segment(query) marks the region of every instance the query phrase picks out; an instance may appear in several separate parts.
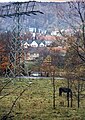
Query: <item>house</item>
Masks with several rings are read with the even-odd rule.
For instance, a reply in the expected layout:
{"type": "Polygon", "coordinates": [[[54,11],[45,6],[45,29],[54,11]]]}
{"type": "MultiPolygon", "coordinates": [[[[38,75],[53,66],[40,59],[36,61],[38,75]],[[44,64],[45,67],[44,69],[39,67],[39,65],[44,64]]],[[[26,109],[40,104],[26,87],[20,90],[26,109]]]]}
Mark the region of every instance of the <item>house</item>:
{"type": "Polygon", "coordinates": [[[24,60],[29,61],[33,61],[39,58],[41,58],[42,61],[44,57],[47,56],[48,52],[49,54],[49,49],[48,51],[47,47],[29,47],[24,49],[24,55],[23,53],[24,57],[23,55],[24,59],[24,60]]]}
{"type": "Polygon", "coordinates": [[[46,47],[46,42],[42,40],[27,40],[25,41],[24,39],[22,43],[21,41],[21,46],[23,46],[24,48],[33,47],[37,47],[35,48],[40,47],[46,47]]]}
{"type": "Polygon", "coordinates": [[[24,60],[31,61],[32,61],[38,58],[39,58],[39,53],[35,52],[31,53],[32,52],[28,52],[26,55],[26,59],[24,60]]]}
{"type": "Polygon", "coordinates": [[[31,47],[27,49],[24,49],[24,54],[26,62],[27,61],[31,61],[37,59],[35,58],[39,58],[39,53],[38,48],[34,47],[33,48],[31,47]]]}
{"type": "Polygon", "coordinates": [[[24,44],[24,48],[28,48],[29,45],[26,41],[24,44]]]}
{"type": "Polygon", "coordinates": [[[52,44],[52,41],[50,40],[45,40],[46,46],[48,46],[52,44]]]}
{"type": "Polygon", "coordinates": [[[38,44],[35,40],[31,42],[33,43],[30,44],[31,47],[38,47],[38,44]]]}
{"type": "Polygon", "coordinates": [[[45,43],[41,42],[39,45],[39,47],[45,47],[46,46],[45,43]]]}
{"type": "Polygon", "coordinates": [[[36,28],[30,27],[29,28],[29,32],[36,32],[36,28]]]}
{"type": "Polygon", "coordinates": [[[48,46],[51,44],[52,44],[52,41],[53,43],[56,39],[56,37],[55,36],[47,35],[42,36],[44,35],[38,37],[42,40],[45,41],[45,45],[48,46]]]}
{"type": "Polygon", "coordinates": [[[39,47],[46,47],[46,42],[43,40],[39,40],[38,43],[39,47]]]}

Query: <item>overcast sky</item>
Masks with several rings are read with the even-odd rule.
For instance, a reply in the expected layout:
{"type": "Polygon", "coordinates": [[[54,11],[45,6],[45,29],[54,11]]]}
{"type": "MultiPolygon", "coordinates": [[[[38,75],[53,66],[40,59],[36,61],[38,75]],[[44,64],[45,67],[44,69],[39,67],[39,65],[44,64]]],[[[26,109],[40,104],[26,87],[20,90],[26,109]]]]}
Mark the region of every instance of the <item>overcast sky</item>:
{"type": "MultiPolygon", "coordinates": [[[[70,0],[36,0],[36,1],[49,2],[65,2],[70,0]]],[[[21,1],[19,2],[23,1],[21,2],[29,1],[29,0],[4,0],[0,0],[0,2],[14,2],[21,1]]],[[[30,0],[30,1],[32,1],[34,0],[30,0]]]]}

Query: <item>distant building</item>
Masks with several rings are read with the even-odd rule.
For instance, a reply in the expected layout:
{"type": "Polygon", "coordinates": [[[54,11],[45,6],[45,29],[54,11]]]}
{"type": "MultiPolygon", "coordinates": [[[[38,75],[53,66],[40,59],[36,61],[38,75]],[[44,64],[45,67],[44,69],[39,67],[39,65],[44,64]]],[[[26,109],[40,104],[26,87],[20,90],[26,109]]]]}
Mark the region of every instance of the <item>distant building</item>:
{"type": "Polygon", "coordinates": [[[35,41],[31,41],[33,42],[29,45],[32,47],[38,47],[38,43],[35,41]]]}
{"type": "Polygon", "coordinates": [[[45,47],[46,46],[45,42],[41,42],[39,45],[39,47],[45,47]]]}
{"type": "Polygon", "coordinates": [[[37,48],[28,48],[24,50],[25,60],[29,61],[36,60],[34,59],[39,58],[39,52],[37,48]]]}
{"type": "Polygon", "coordinates": [[[43,60],[43,58],[45,55],[46,53],[47,55],[48,49],[44,47],[30,47],[25,49],[24,50],[24,59],[27,61],[33,61],[39,58],[40,56],[43,60]],[[44,55],[44,53],[45,53],[45,54],[44,55]]]}
{"type": "Polygon", "coordinates": [[[29,45],[26,41],[24,44],[24,48],[28,48],[29,45]]]}
{"type": "Polygon", "coordinates": [[[23,41],[21,44],[21,46],[25,47],[23,48],[34,47],[46,47],[46,42],[43,40],[25,40],[27,41],[23,41]]]}
{"type": "Polygon", "coordinates": [[[30,32],[36,32],[36,28],[31,28],[30,26],[29,31],[30,32]]]}

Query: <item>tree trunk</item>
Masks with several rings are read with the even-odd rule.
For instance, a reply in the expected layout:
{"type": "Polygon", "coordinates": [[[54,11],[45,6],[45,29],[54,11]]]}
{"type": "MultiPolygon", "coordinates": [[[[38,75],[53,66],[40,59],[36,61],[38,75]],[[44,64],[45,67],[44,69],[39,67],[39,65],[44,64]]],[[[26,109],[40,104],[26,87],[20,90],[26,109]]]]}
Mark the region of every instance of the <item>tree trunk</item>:
{"type": "Polygon", "coordinates": [[[80,93],[79,88],[80,90],[80,83],[78,79],[78,100],[77,98],[78,104],[78,109],[80,106],[80,93]]]}
{"type": "Polygon", "coordinates": [[[55,72],[53,72],[53,109],[55,109],[55,77],[54,79],[55,72]]]}
{"type": "MultiPolygon", "coordinates": [[[[69,93],[67,93],[68,95],[67,96],[68,106],[69,108],[69,97],[69,93]]],[[[68,80],[68,89],[69,87],[69,78],[68,80]]]]}

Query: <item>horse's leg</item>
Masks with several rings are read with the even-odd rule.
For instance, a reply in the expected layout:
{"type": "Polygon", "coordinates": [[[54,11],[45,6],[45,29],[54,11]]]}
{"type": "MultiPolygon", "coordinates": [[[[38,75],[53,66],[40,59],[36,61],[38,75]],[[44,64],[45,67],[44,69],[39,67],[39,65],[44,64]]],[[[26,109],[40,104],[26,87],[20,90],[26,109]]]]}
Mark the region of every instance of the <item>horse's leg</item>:
{"type": "Polygon", "coordinates": [[[62,96],[62,90],[63,89],[59,88],[59,96],[62,96]]]}
{"type": "Polygon", "coordinates": [[[72,106],[72,90],[71,92],[71,108],[72,106]]]}
{"type": "Polygon", "coordinates": [[[69,92],[68,90],[67,95],[68,106],[69,108],[69,92]]]}

